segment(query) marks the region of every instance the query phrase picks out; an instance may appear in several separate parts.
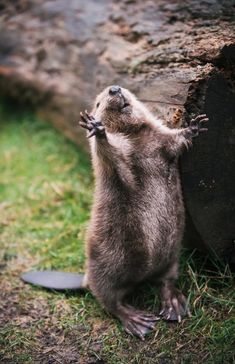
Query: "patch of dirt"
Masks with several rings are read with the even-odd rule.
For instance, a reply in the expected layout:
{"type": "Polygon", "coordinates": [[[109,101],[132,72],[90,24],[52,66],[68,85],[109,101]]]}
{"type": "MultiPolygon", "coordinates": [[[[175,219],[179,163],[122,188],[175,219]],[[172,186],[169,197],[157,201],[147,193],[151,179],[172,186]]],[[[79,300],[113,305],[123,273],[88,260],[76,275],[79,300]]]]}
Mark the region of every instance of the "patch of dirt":
{"type": "MultiPolygon", "coordinates": [[[[0,351],[0,357],[1,363],[21,363],[20,357],[23,353],[32,359],[27,362],[37,364],[60,363],[67,364],[78,363],[82,362],[82,356],[79,351],[76,332],[80,335],[83,328],[82,325],[67,331],[61,326],[60,315],[51,313],[50,305],[47,298],[34,291],[31,292],[32,288],[25,285],[19,280],[17,287],[8,281],[4,279],[0,285],[0,331],[4,334],[6,329],[6,342],[0,351]],[[25,337],[29,344],[25,346],[20,343],[16,348],[16,352],[12,354],[11,343],[12,339],[16,341],[15,332],[21,332],[25,337]],[[7,346],[7,335],[9,339],[7,346]]],[[[65,306],[63,310],[63,315],[67,314],[65,306]]]]}
{"type": "MultiPolygon", "coordinates": [[[[105,344],[110,349],[112,346],[112,342],[116,340],[115,334],[110,332],[110,326],[116,327],[117,322],[107,318],[89,317],[86,323],[90,325],[90,329],[86,326],[80,323],[72,323],[67,324],[66,318],[73,317],[79,313],[72,309],[68,303],[67,299],[60,298],[52,302],[56,310],[52,309],[51,294],[49,296],[41,294],[40,290],[33,290],[31,286],[26,285],[18,279],[16,271],[14,275],[8,273],[10,271],[5,271],[8,277],[3,279],[0,284],[0,332],[5,338],[4,344],[0,350],[0,362],[6,364],[20,363],[46,364],[50,363],[73,364],[108,364],[104,349],[105,344]],[[13,352],[10,346],[12,341],[16,342],[19,341],[18,345],[14,344],[15,350],[13,352]],[[26,355],[28,361],[22,358],[22,355],[26,355]],[[17,332],[20,336],[18,339],[17,332]]],[[[123,345],[122,356],[121,360],[128,360],[129,355],[133,353],[138,352],[146,358],[145,363],[153,361],[153,354],[149,349],[149,342],[143,343],[136,340],[127,341],[129,346],[123,345]]]]}

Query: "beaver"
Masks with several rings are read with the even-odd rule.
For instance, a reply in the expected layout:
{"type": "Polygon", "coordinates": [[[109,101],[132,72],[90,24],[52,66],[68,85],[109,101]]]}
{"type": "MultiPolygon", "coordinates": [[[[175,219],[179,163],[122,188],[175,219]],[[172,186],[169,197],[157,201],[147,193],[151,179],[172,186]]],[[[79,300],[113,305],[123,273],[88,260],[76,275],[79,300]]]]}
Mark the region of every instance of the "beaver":
{"type": "Polygon", "coordinates": [[[130,91],[117,85],[111,85],[97,96],[94,106],[90,114],[86,111],[82,113],[80,125],[87,130],[91,151],[95,180],[94,201],[86,240],[87,268],[84,283],[107,311],[119,319],[127,332],[144,340],[145,335],[154,328],[157,320],[161,318],[180,322],[182,317],[190,314],[185,296],[175,287],[178,274],[179,256],[184,229],[185,215],[178,165],[179,156],[192,142],[192,138],[207,130],[202,124],[209,119],[203,113],[192,120],[187,127],[180,129],[170,129],[150,112],[130,91]],[[158,316],[135,309],[126,302],[126,298],[137,286],[146,281],[150,281],[159,285],[162,308],[158,316]]]}

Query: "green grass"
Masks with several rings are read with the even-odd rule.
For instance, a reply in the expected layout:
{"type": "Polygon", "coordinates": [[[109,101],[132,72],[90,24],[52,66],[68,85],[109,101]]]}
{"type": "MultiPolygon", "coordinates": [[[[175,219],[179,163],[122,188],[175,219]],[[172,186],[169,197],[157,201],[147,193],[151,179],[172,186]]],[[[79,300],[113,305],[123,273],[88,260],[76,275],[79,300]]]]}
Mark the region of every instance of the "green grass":
{"type": "MultiPolygon", "coordinates": [[[[194,254],[184,252],[181,261],[181,276],[179,284],[183,291],[188,293],[193,316],[183,321],[181,325],[158,322],[155,331],[143,342],[126,335],[117,321],[105,313],[89,292],[85,293],[56,293],[25,285],[19,279],[19,273],[29,269],[58,269],[68,271],[84,271],[84,236],[89,217],[92,198],[93,182],[89,157],[71,143],[66,140],[47,123],[36,119],[32,116],[10,115],[0,112],[0,297],[0,363],[112,363],[218,363],[232,363],[234,358],[235,319],[234,314],[234,293],[233,278],[228,268],[222,265],[216,269],[203,266],[203,260],[194,254]]],[[[154,311],[158,309],[159,302],[153,287],[146,286],[133,299],[138,306],[154,311]]]]}

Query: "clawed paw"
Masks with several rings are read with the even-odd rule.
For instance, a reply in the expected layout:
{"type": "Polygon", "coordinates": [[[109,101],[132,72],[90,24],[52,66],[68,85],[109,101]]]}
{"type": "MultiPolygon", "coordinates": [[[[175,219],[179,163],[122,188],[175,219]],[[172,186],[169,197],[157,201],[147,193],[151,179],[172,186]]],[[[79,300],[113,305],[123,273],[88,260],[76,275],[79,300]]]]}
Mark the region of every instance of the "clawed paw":
{"type": "Polygon", "coordinates": [[[128,306],[126,306],[126,313],[125,317],[122,321],[124,325],[125,331],[130,334],[136,336],[142,340],[144,340],[145,335],[151,332],[155,327],[156,323],[160,318],[152,314],[147,313],[140,311],[135,310],[132,308],[128,308],[128,306]]]}
{"type": "Polygon", "coordinates": [[[90,115],[86,110],[84,115],[81,111],[81,114],[80,112],[81,120],[79,123],[79,125],[89,131],[88,138],[90,138],[95,135],[98,136],[104,135],[104,131],[105,131],[104,127],[100,121],[98,121],[91,115],[90,115]]]}
{"type": "Polygon", "coordinates": [[[190,121],[190,123],[188,129],[190,130],[192,138],[193,137],[195,137],[199,135],[199,133],[204,132],[208,130],[208,128],[203,127],[203,124],[209,120],[206,114],[203,114],[199,115],[190,121]]]}
{"type": "Polygon", "coordinates": [[[188,308],[188,304],[186,299],[182,293],[178,293],[173,295],[167,299],[162,302],[162,308],[159,314],[160,317],[167,321],[177,321],[180,323],[185,316],[191,316],[190,312],[188,308]]]}

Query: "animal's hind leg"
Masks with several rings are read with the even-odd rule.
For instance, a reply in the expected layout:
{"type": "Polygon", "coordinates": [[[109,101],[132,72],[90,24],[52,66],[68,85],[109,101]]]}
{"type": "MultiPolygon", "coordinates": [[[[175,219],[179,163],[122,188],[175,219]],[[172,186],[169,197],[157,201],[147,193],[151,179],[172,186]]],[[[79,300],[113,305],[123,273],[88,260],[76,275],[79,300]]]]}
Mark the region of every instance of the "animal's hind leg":
{"type": "Polygon", "coordinates": [[[163,319],[171,321],[176,321],[181,322],[182,317],[190,314],[187,301],[185,297],[180,290],[177,289],[175,283],[178,276],[178,262],[174,262],[170,268],[167,272],[161,279],[161,285],[160,294],[162,307],[161,308],[160,315],[163,319]]]}

